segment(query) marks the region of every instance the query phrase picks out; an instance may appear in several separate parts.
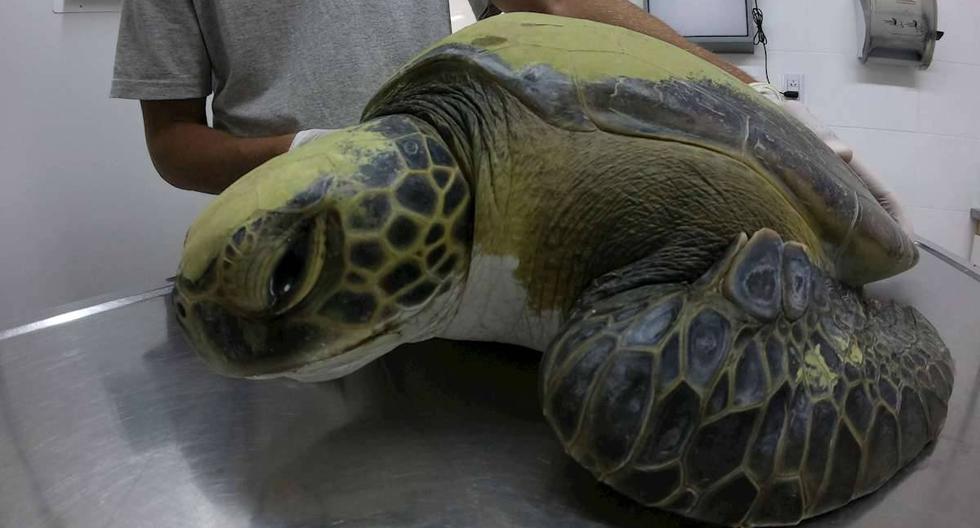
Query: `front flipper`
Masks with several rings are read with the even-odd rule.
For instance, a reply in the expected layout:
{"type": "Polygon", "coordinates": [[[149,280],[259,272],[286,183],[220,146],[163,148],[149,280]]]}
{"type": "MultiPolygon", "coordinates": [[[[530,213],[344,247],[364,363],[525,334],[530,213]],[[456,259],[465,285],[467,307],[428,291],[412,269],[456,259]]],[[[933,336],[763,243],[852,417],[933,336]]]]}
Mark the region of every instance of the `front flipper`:
{"type": "Polygon", "coordinates": [[[950,354],[931,325],[915,309],[864,299],[814,266],[802,244],[784,242],[772,230],[760,230],[748,242],[743,234],[714,268],[696,283],[639,287],[578,308],[545,355],[542,376],[543,411],[571,455],[605,483],[640,502],[704,521],[733,525],[786,525],[823,513],[877,489],[939,435],[954,379],[950,354]]]}

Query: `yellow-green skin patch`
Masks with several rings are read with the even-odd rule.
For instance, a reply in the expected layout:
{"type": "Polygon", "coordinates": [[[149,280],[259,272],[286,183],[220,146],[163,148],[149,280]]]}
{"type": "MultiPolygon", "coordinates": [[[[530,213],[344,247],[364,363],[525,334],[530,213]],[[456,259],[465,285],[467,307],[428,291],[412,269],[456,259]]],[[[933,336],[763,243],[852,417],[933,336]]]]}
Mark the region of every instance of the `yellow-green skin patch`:
{"type": "Polygon", "coordinates": [[[864,363],[864,355],[862,350],[856,341],[852,341],[851,344],[843,358],[845,362],[857,367],[863,367],[864,363]]]}
{"type": "Polygon", "coordinates": [[[831,370],[822,356],[819,343],[811,348],[805,351],[803,358],[804,362],[802,368],[798,371],[797,378],[797,384],[801,382],[807,385],[814,394],[818,394],[829,393],[834,387],[840,376],[831,370]]]}

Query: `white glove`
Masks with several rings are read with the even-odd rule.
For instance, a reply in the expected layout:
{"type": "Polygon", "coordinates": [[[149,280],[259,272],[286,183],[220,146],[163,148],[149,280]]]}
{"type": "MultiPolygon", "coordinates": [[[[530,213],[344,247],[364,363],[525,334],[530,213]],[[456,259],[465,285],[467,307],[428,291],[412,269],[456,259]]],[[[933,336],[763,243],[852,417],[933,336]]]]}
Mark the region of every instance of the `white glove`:
{"type": "Polygon", "coordinates": [[[868,189],[877,201],[908,234],[912,236],[913,228],[899,202],[897,195],[887,187],[881,178],[868,166],[856,158],[852,148],[844,142],[828,127],[823,124],[799,101],[786,100],[776,88],[766,83],[754,83],[749,85],[763,96],[780,106],[785,112],[798,120],[814,133],[843,160],[847,163],[868,189]]]}
{"type": "Polygon", "coordinates": [[[320,137],[327,135],[336,131],[336,129],[308,129],[296,133],[288,150],[291,151],[320,137]]]}

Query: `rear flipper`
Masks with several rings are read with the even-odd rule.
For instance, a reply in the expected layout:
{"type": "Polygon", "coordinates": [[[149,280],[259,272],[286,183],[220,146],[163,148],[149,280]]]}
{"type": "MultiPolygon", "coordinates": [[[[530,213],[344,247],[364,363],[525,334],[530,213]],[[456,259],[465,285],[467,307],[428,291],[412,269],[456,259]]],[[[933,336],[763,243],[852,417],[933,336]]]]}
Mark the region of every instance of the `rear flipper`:
{"type": "Polygon", "coordinates": [[[861,298],[860,294],[830,278],[812,264],[802,244],[784,242],[771,230],[760,230],[748,241],[741,235],[718,264],[694,285],[678,284],[640,287],[579,308],[545,355],[542,377],[544,412],[570,454],[605,483],[640,502],[704,521],[733,525],[786,525],[829,511],[878,488],[940,434],[953,381],[953,367],[949,353],[932,326],[914,309],[861,298]]]}

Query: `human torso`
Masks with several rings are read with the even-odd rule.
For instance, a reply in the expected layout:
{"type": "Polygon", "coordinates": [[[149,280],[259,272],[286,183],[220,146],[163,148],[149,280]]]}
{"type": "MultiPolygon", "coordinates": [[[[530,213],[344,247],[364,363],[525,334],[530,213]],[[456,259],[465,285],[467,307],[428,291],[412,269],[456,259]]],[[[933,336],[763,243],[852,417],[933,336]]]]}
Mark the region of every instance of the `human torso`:
{"type": "Polygon", "coordinates": [[[425,47],[450,33],[448,2],[444,0],[291,0],[287,2],[244,2],[232,0],[195,0],[195,8],[213,70],[215,126],[237,135],[248,136],[273,135],[311,128],[339,128],[356,123],[365,102],[395,70],[425,47]]]}

